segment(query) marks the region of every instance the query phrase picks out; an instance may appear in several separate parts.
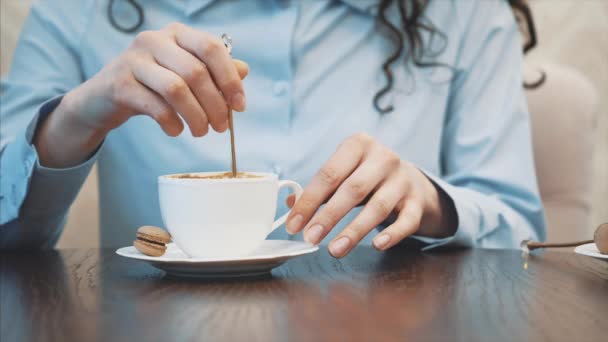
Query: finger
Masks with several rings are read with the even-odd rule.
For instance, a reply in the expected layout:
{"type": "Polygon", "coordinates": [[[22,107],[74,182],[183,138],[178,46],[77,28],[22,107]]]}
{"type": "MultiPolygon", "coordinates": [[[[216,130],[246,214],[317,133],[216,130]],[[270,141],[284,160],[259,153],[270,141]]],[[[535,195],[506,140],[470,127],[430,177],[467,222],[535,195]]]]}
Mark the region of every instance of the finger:
{"type": "Polygon", "coordinates": [[[241,79],[229,53],[220,39],[206,32],[196,30],[184,25],[177,24],[175,31],[175,38],[177,43],[183,48],[199,58],[208,67],[215,82],[219,89],[223,94],[226,101],[232,108],[238,111],[245,111],[246,103],[245,95],[241,79]]]}
{"type": "Polygon", "coordinates": [[[234,59],[232,60],[235,66],[236,67],[240,78],[243,79],[247,76],[249,72],[249,68],[248,64],[242,61],[237,59],[234,59]]]}
{"type": "Polygon", "coordinates": [[[406,203],[404,209],[401,210],[396,221],[390,225],[377,235],[373,240],[374,247],[379,250],[385,250],[393,246],[407,237],[413,234],[419,229],[423,212],[422,206],[419,201],[411,200],[406,203]]]}
{"type": "Polygon", "coordinates": [[[329,244],[329,251],[335,257],[343,257],[369,233],[389,216],[398,204],[404,197],[404,189],[407,189],[407,179],[400,176],[393,176],[380,186],[362,210],[352,222],[346,226],[342,232],[329,244]]]}
{"type": "Polygon", "coordinates": [[[149,116],[155,120],[161,127],[166,134],[170,136],[178,136],[184,129],[183,123],[180,119],[177,114],[167,102],[161,97],[137,81],[134,77],[129,75],[122,81],[123,83],[121,90],[116,92],[115,96],[115,100],[120,107],[127,108],[131,111],[149,116]]]}
{"type": "Polygon", "coordinates": [[[361,163],[361,164],[339,187],[324,207],[317,212],[310,221],[304,230],[304,238],[309,242],[315,244],[319,243],[346,214],[360,203],[388,176],[387,172],[392,170],[387,169],[383,161],[378,158],[370,157],[361,163]]]}
{"type": "Polygon", "coordinates": [[[292,208],[295,202],[295,198],[296,198],[295,194],[290,194],[286,199],[286,205],[290,208],[292,208]]]}
{"type": "Polygon", "coordinates": [[[313,178],[304,191],[301,197],[295,204],[287,220],[286,229],[289,233],[294,234],[300,231],[308,222],[312,216],[320,206],[356,168],[362,160],[364,153],[364,144],[349,140],[339,146],[337,150],[333,155],[313,178]]]}
{"type": "Polygon", "coordinates": [[[140,82],[160,95],[168,103],[184,118],[188,125],[193,136],[204,136],[208,131],[208,121],[206,113],[200,105],[184,80],[172,71],[166,69],[155,63],[142,61],[141,60],[137,63],[132,63],[131,68],[136,79],[140,82]]]}
{"type": "Polygon", "coordinates": [[[224,132],[228,127],[227,118],[228,108],[223,96],[217,88],[207,68],[207,66],[190,53],[177,45],[168,38],[157,43],[152,49],[152,53],[158,64],[174,72],[182,78],[187,84],[206,114],[209,122],[216,132],[224,132]]]}

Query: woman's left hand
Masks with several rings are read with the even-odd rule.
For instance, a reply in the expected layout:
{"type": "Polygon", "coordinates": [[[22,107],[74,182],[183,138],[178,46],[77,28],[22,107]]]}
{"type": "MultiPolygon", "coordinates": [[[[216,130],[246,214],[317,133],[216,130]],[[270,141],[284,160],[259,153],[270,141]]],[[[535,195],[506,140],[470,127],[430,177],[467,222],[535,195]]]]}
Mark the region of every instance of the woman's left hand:
{"type": "Polygon", "coordinates": [[[287,221],[286,230],[292,234],[304,230],[304,237],[309,243],[318,244],[350,210],[365,202],[364,207],[357,217],[344,228],[329,245],[329,251],[335,257],[343,257],[367,234],[394,213],[397,218],[373,239],[374,248],[384,251],[414,233],[431,237],[445,237],[454,234],[457,219],[452,201],[429,180],[419,169],[409,162],[400,159],[398,155],[366,134],[361,133],[346,139],[310,182],[299,200],[293,205],[293,196],[288,199],[288,205],[293,206],[287,221]],[[323,203],[327,203],[321,210],[317,211],[323,203]]]}

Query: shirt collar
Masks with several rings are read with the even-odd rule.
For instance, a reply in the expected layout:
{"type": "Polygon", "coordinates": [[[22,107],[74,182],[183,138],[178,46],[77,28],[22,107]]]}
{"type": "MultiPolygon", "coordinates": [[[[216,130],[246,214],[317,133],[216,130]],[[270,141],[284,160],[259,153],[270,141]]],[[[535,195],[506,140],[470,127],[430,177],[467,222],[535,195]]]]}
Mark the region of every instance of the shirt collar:
{"type": "Polygon", "coordinates": [[[187,16],[191,16],[200,11],[204,9],[208,6],[213,2],[218,1],[216,0],[186,0],[185,7],[185,13],[187,16]]]}
{"type": "Polygon", "coordinates": [[[374,14],[378,12],[377,11],[379,4],[379,0],[339,0],[341,1],[347,5],[348,5],[362,12],[370,14],[374,14]]]}
{"type": "MultiPolygon", "coordinates": [[[[379,2],[379,0],[339,0],[344,3],[362,12],[367,13],[376,13],[379,2]]],[[[195,14],[195,13],[204,9],[212,3],[219,0],[186,0],[186,7],[185,11],[187,16],[191,16],[195,14]]]]}

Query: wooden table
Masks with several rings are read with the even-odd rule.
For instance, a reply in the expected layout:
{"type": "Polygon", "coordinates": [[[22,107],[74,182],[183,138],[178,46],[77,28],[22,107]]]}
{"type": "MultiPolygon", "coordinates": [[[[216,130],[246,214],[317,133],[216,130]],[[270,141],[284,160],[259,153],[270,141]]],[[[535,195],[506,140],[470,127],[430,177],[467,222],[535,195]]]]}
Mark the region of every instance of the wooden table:
{"type": "Polygon", "coordinates": [[[194,341],[400,341],[413,340],[436,341],[608,341],[608,263],[567,252],[545,252],[531,256],[525,270],[520,252],[509,250],[457,250],[439,253],[421,253],[411,246],[402,246],[383,254],[366,247],[358,247],[346,258],[337,260],[329,256],[325,248],[314,254],[295,259],[274,270],[270,277],[250,280],[199,281],[172,279],[148,265],[119,257],[111,250],[68,250],[24,253],[0,252],[0,341],[194,341]]]}

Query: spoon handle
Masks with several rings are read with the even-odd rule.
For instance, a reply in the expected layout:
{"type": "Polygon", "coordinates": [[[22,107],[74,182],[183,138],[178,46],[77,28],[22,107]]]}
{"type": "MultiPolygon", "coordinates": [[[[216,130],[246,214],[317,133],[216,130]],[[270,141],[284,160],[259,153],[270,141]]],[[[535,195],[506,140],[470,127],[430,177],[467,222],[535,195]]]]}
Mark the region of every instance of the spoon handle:
{"type": "MultiPolygon", "coordinates": [[[[228,111],[228,119],[230,135],[231,151],[231,165],[232,177],[235,178],[237,177],[236,154],[235,149],[234,128],[233,115],[233,111],[229,106],[228,111]]],[[[232,56],[232,38],[224,32],[221,37],[221,38],[230,56],[232,56]]]]}
{"type": "Polygon", "coordinates": [[[237,177],[237,172],[236,157],[234,135],[233,113],[232,109],[230,108],[228,112],[228,118],[230,135],[231,151],[231,156],[232,160],[231,161],[232,177],[235,178],[237,177]]]}
{"type": "Polygon", "coordinates": [[[527,246],[529,250],[532,250],[540,248],[542,248],[573,247],[589,243],[593,243],[595,241],[593,240],[586,240],[582,241],[571,242],[559,243],[544,243],[535,241],[531,241],[527,242],[527,246]]]}

